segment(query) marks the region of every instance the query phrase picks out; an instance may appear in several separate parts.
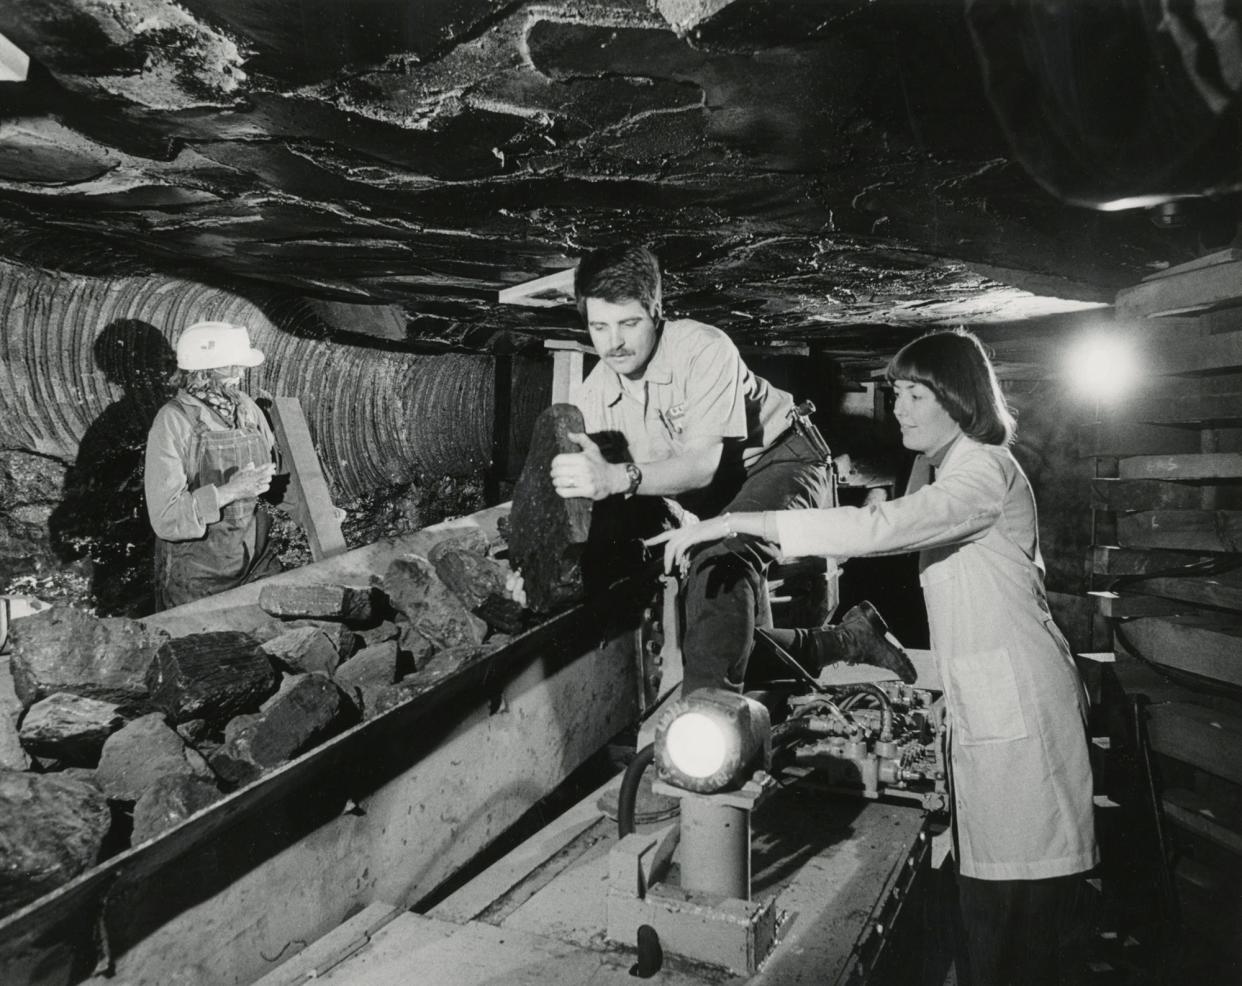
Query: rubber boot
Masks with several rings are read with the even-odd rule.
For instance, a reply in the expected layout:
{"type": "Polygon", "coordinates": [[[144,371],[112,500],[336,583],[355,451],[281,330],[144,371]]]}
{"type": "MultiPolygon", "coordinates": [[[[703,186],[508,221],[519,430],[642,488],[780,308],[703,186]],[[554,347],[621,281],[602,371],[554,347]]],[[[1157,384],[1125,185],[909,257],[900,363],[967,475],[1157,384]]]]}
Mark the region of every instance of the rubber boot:
{"type": "Polygon", "coordinates": [[[821,667],[831,663],[864,664],[878,667],[894,672],[904,683],[913,683],[917,677],[917,672],[903,649],[893,643],[887,635],[888,627],[872,603],[865,601],[851,608],[836,625],[816,629],[809,632],[821,667]]]}

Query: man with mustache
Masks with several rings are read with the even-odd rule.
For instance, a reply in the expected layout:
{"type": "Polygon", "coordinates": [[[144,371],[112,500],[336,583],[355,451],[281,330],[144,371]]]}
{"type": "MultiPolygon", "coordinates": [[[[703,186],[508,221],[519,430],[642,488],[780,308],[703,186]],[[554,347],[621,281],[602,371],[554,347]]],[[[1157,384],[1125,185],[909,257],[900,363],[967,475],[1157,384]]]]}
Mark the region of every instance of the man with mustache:
{"type": "MultiPolygon", "coordinates": [[[[555,456],[550,477],[562,498],[671,497],[699,517],[726,515],[730,511],[814,508],[833,503],[828,450],[793,424],[794,398],[751,372],[724,331],[691,319],[665,320],[662,315],[662,280],[658,258],[643,246],[619,245],[595,251],[582,259],[575,273],[575,298],[599,360],[575,396],[589,434],[623,438],[631,461],[610,462],[588,434],[570,434],[582,451],[555,456]]],[[[753,646],[755,628],[772,626],[765,572],[779,553],[774,543],[741,535],[701,549],[691,559],[685,576],[684,693],[706,686],[741,690],[753,646]]],[[[815,670],[834,659],[882,663],[906,658],[883,639],[884,623],[867,603],[838,627],[807,631],[778,631],[779,639],[815,670]]]]}

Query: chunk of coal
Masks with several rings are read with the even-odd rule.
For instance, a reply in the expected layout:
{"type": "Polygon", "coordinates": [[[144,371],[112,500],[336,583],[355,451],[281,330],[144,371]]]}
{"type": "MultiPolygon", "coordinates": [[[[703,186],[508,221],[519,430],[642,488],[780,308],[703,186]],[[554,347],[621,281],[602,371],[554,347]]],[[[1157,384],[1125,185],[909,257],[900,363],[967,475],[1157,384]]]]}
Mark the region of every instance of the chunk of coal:
{"type": "Polygon", "coordinates": [[[393,608],[425,637],[439,648],[480,643],[486,632],[486,624],[467,609],[465,605],[440,579],[430,561],[422,556],[412,554],[398,557],[391,562],[383,578],[383,586],[393,608]]]}
{"type": "Polygon", "coordinates": [[[148,672],[147,679],[151,704],[160,709],[175,723],[197,718],[224,720],[256,707],[277,688],[278,675],[262,646],[250,635],[234,631],[217,631],[174,638],[159,648],[148,672]]]}
{"type": "Polygon", "coordinates": [[[199,754],[187,746],[182,738],[164,720],[160,713],[150,713],[131,722],[108,738],[104,745],[95,777],[98,784],[110,800],[133,803],[155,782],[165,776],[196,776],[210,781],[211,772],[199,754]]]}
{"type": "Polygon", "coordinates": [[[529,623],[527,611],[513,599],[500,594],[492,593],[474,611],[494,631],[512,635],[520,633],[529,623]]]}
{"type": "Polygon", "coordinates": [[[592,501],[585,498],[563,499],[554,489],[550,476],[551,461],[557,454],[580,452],[580,446],[568,438],[568,433],[586,431],[581,410],[570,404],[556,404],[542,412],[535,422],[523,471],[515,487],[508,525],[509,563],[522,574],[528,606],[537,613],[546,613],[581,599],[584,592],[581,564],[591,527],[592,501]]]}
{"type": "Polygon", "coordinates": [[[62,692],[50,696],[34,704],[27,713],[22,723],[20,734],[22,745],[30,753],[39,757],[54,758],[65,764],[92,766],[97,763],[105,740],[125,724],[117,704],[62,692]]]}
{"type": "Polygon", "coordinates": [[[281,584],[266,586],[260,591],[259,606],[268,613],[285,619],[309,618],[341,621],[356,624],[369,624],[376,618],[375,607],[379,601],[373,586],[360,587],[328,584],[310,585],[281,584]]]}

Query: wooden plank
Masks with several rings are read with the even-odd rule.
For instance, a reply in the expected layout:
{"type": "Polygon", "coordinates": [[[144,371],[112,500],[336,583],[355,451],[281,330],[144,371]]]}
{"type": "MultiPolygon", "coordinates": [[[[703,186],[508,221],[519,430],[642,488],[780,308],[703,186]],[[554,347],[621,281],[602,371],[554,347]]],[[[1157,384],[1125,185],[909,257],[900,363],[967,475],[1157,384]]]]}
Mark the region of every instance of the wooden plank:
{"type": "Polygon", "coordinates": [[[0,82],[24,82],[27,77],[29,66],[29,56],[15,44],[0,33],[0,82]]]}
{"type": "MultiPolygon", "coordinates": [[[[1151,365],[1163,374],[1181,374],[1242,369],[1242,332],[1226,332],[1217,334],[1184,339],[1153,345],[1147,355],[1151,365]]],[[[1242,288],[1242,280],[1237,286],[1242,288]]]]}
{"type": "Polygon", "coordinates": [[[1116,517],[1116,533],[1119,546],[1135,548],[1166,548],[1195,551],[1224,552],[1242,552],[1242,511],[1168,510],[1122,513],[1116,517]]]}
{"type": "Polygon", "coordinates": [[[1202,614],[1170,617],[1146,617],[1128,621],[1116,626],[1116,637],[1120,648],[1129,654],[1134,649],[1141,657],[1161,665],[1237,685],[1242,685],[1242,621],[1229,617],[1202,614]]]}
{"type": "Polygon", "coordinates": [[[1153,706],[1149,710],[1148,731],[1152,748],[1156,751],[1193,765],[1207,772],[1242,785],[1242,718],[1221,711],[1187,703],[1172,702],[1153,706]]]}
{"type": "Polygon", "coordinates": [[[502,304],[512,304],[533,307],[555,307],[574,304],[574,278],[576,268],[571,267],[545,276],[501,289],[498,293],[497,301],[502,304]]]}
{"type": "Polygon", "coordinates": [[[272,400],[273,425],[284,462],[289,465],[291,483],[304,508],[299,520],[306,532],[313,560],[318,561],[345,552],[346,546],[324,474],[299,400],[291,397],[277,397],[272,400]]]}
{"type": "Polygon", "coordinates": [[[1120,576],[1167,571],[1212,560],[1214,556],[1200,552],[1168,550],[1145,550],[1099,545],[1092,547],[1092,570],[1095,574],[1120,576]]]}
{"type": "Polygon", "coordinates": [[[1230,261],[1175,273],[1167,272],[1166,276],[1121,290],[1116,296],[1115,317],[1120,321],[1178,314],[1203,310],[1237,301],[1242,294],[1242,261],[1230,261]]]}
{"type": "Polygon", "coordinates": [[[1197,270],[1219,264],[1238,260],[1242,260],[1242,250],[1230,247],[1212,253],[1206,254],[1193,260],[1157,271],[1142,278],[1143,282],[1148,282],[1197,270]]]}
{"type": "Polygon", "coordinates": [[[1224,574],[1181,578],[1152,578],[1124,587],[1127,593],[1154,596],[1201,606],[1214,607],[1242,612],[1242,572],[1229,572],[1224,574]]]}
{"type": "Polygon", "coordinates": [[[1079,456],[1083,458],[1102,456],[1135,456],[1156,453],[1188,453],[1200,451],[1200,435],[1197,427],[1157,424],[1125,420],[1109,420],[1086,424],[1079,433],[1079,456]]]}
{"type": "Polygon", "coordinates": [[[1154,596],[1126,593],[1120,593],[1104,590],[1090,591],[1089,595],[1095,602],[1099,613],[1104,616],[1117,619],[1151,616],[1173,616],[1184,612],[1189,608],[1187,604],[1154,596]]]}
{"type": "Polygon", "coordinates": [[[331,969],[366,946],[380,929],[406,912],[389,904],[377,901],[285,961],[272,972],[262,978],[253,986],[301,986],[313,980],[318,981],[331,969]]]}
{"type": "Polygon", "coordinates": [[[1182,828],[1192,832],[1235,854],[1242,855],[1242,833],[1222,823],[1208,800],[1190,791],[1182,789],[1167,790],[1161,801],[1167,818],[1182,828]]]}
{"type": "Polygon", "coordinates": [[[1119,511],[1186,510],[1194,510],[1202,507],[1202,490],[1199,486],[1159,480],[1129,480],[1101,478],[1092,480],[1092,508],[1119,511]]]}
{"type": "Polygon", "coordinates": [[[1119,479],[1205,480],[1242,478],[1242,453],[1207,453],[1205,454],[1146,455],[1123,458],[1118,463],[1119,479]]]}
{"type": "Polygon", "coordinates": [[[1180,394],[1160,394],[1133,398],[1119,408],[1119,412],[1134,420],[1156,423],[1182,424],[1199,424],[1215,422],[1233,422],[1242,421],[1242,393],[1187,393],[1184,385],[1180,394]]]}

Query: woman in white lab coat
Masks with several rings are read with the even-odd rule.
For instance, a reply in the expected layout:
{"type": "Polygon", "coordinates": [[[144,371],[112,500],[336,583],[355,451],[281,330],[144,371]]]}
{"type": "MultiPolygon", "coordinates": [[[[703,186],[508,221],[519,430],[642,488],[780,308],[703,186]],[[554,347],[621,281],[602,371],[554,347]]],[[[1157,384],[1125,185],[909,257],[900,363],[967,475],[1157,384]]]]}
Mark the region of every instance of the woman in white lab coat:
{"type": "Polygon", "coordinates": [[[932,648],[942,678],[948,712],[953,817],[959,893],[974,984],[1073,982],[1080,962],[1084,893],[1082,874],[1096,864],[1091,773],[1085,729],[1086,700],[1068,645],[1053,621],[1046,602],[1034,500],[1028,479],[1008,449],[1014,425],[986,355],[975,336],[960,331],[931,333],[907,345],[890,363],[887,374],[896,391],[895,413],[906,447],[919,453],[906,496],[870,506],[725,515],[664,535],[667,567],[681,565],[692,546],[741,533],[776,539],[784,555],[865,556],[917,551],[932,648]]]}

